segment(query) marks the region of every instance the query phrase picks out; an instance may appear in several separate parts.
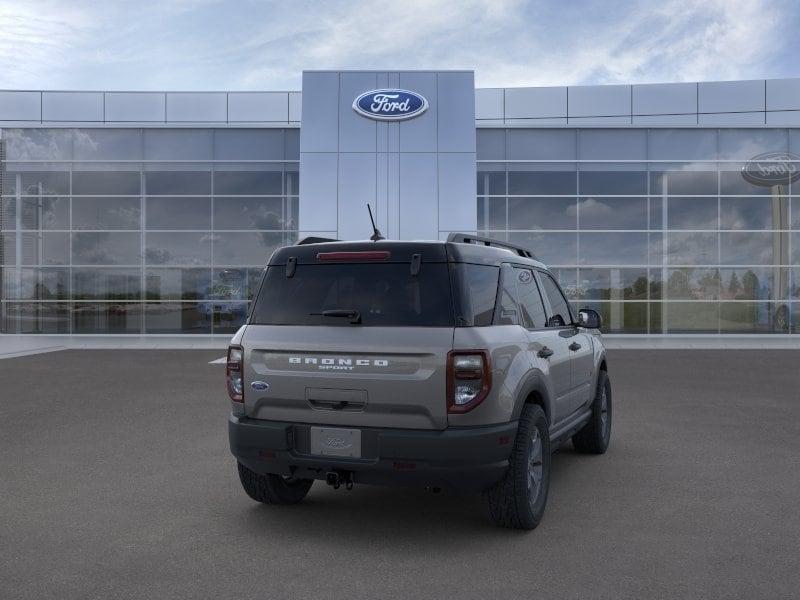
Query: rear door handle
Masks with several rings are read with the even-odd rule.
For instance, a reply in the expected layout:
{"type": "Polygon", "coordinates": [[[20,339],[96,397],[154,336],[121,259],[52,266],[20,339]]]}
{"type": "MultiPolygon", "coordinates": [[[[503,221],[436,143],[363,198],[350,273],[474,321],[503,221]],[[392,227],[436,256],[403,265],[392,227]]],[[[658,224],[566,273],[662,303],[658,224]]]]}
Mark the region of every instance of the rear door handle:
{"type": "Polygon", "coordinates": [[[542,358],[548,358],[554,354],[554,351],[545,346],[546,347],[544,347],[538,351],[537,355],[542,358]]]}
{"type": "Polygon", "coordinates": [[[581,347],[580,343],[574,342],[567,347],[572,351],[576,351],[580,349],[581,347]]]}

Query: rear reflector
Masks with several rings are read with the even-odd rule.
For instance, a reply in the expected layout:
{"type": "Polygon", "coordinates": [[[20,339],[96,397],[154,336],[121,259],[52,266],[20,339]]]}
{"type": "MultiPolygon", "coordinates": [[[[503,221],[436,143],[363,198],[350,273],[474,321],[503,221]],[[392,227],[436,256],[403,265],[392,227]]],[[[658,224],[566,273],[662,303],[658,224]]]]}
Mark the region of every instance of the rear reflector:
{"type": "Polygon", "coordinates": [[[354,251],[352,252],[330,252],[318,253],[316,257],[318,261],[384,261],[390,259],[390,252],[386,251],[354,251]]]}

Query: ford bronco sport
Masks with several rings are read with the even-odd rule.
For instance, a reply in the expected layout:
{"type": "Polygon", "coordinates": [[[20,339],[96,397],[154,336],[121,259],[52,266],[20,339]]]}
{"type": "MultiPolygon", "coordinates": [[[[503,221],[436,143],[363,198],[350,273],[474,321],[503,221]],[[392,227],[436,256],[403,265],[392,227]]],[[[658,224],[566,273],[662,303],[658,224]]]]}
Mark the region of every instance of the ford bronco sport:
{"type": "Polygon", "coordinates": [[[590,309],[574,312],[553,275],[525,249],[473,236],[453,233],[446,242],[367,241],[349,242],[309,239],[277,250],[271,257],[245,325],[235,334],[228,351],[226,374],[232,410],[229,420],[230,445],[244,490],[253,500],[274,505],[301,502],[317,478],[337,487],[365,483],[442,487],[485,492],[491,520],[502,526],[533,529],[542,518],[548,494],[551,451],[570,438],[578,451],[602,455],[608,448],[611,423],[611,392],[598,314],[590,309]]]}

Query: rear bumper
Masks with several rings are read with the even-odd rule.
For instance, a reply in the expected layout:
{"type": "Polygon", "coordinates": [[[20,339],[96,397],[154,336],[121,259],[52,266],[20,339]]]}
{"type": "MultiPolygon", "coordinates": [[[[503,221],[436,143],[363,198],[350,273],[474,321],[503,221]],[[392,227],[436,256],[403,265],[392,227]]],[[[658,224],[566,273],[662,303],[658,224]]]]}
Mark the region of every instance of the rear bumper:
{"type": "Polygon", "coordinates": [[[323,479],[328,471],[336,470],[352,473],[353,482],[413,486],[433,486],[464,490],[484,490],[500,480],[506,471],[517,428],[517,421],[491,426],[446,429],[438,431],[379,428],[362,428],[362,458],[357,459],[310,455],[310,425],[252,419],[230,415],[229,420],[229,435],[231,451],[238,461],[254,471],[263,474],[271,473],[302,478],[323,479]]]}

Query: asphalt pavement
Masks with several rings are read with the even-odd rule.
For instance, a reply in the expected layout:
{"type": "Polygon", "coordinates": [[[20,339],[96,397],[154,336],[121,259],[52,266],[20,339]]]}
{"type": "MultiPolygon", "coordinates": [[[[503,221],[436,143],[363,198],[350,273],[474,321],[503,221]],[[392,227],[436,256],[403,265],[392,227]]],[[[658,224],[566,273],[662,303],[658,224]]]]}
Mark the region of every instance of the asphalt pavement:
{"type": "Polygon", "coordinates": [[[220,351],[76,350],[0,360],[0,599],[210,598],[404,598],[615,598],[797,598],[800,591],[800,350],[701,350],[609,351],[609,367],[614,393],[614,420],[611,448],[605,456],[578,455],[568,445],[556,453],[546,516],[533,533],[497,529],[487,521],[481,496],[362,486],[348,492],[316,483],[305,503],[292,507],[267,507],[252,502],[241,489],[227,445],[227,401],[221,364],[208,364],[220,351]]]}

